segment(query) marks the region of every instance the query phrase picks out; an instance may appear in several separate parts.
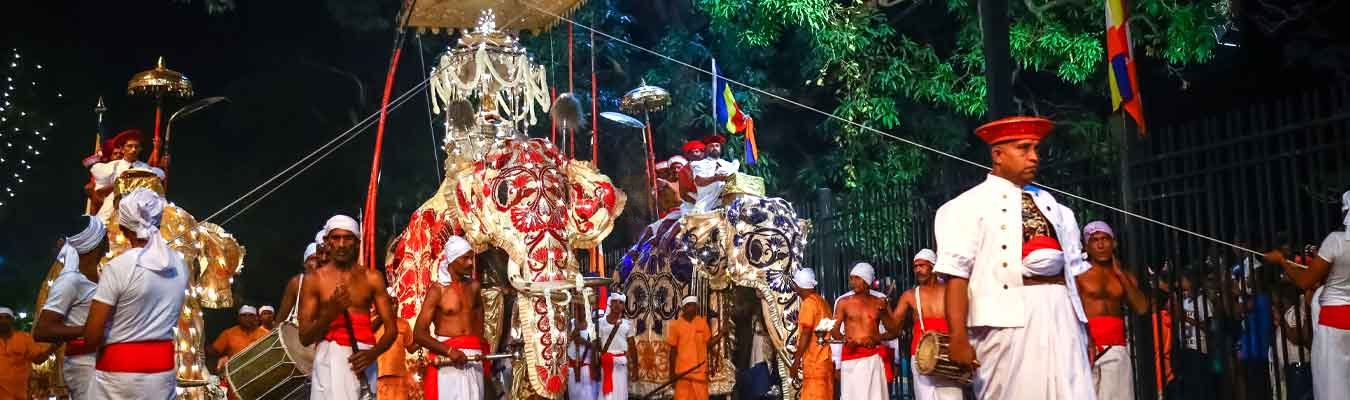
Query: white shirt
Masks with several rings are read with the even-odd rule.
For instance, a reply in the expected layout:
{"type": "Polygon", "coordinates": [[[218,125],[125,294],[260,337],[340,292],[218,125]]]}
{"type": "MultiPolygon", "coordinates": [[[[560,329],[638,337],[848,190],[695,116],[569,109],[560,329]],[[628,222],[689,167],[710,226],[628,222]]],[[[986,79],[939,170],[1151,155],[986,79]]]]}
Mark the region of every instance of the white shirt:
{"type": "MultiPolygon", "coordinates": [[[[1272,363],[1276,362],[1277,350],[1285,364],[1296,363],[1306,363],[1310,362],[1310,349],[1304,349],[1300,352],[1300,346],[1296,344],[1290,339],[1284,336],[1284,330],[1277,326],[1275,329],[1275,346],[1283,345],[1283,349],[1268,351],[1268,360],[1272,363]]],[[[1284,314],[1285,324],[1297,331],[1299,328],[1295,307],[1290,307],[1284,314]]],[[[1307,318],[1306,311],[1305,318],[1307,318]]]]}
{"type": "Polygon", "coordinates": [[[1320,305],[1325,306],[1350,304],[1350,254],[1346,254],[1350,247],[1350,237],[1344,232],[1332,232],[1325,239],[1319,249],[1318,256],[1330,264],[1330,269],[1324,283],[1324,288],[1319,300],[1320,305]]]}
{"type": "Polygon", "coordinates": [[[1022,191],[1029,192],[1036,206],[1054,227],[1065,261],[1063,272],[1075,311],[1080,321],[1087,322],[1077,291],[1074,277],[1088,270],[1091,266],[1082,260],[1081,234],[1072,210],[1059,204],[1047,191],[1035,187],[1019,188],[1008,180],[989,174],[985,181],[944,204],[937,211],[934,222],[938,259],[933,271],[969,279],[968,326],[1009,327],[1022,327],[1025,320],[1025,305],[1019,289],[1023,286],[1022,245],[1022,191]]]}
{"type": "Polygon", "coordinates": [[[50,287],[47,298],[43,306],[43,310],[51,311],[63,315],[65,324],[73,326],[85,325],[91,301],[97,288],[97,284],[87,279],[82,273],[73,271],[63,271],[55,280],[50,287]]]}
{"type": "MultiPolygon", "coordinates": [[[[616,354],[628,352],[628,345],[627,338],[631,338],[635,336],[635,331],[630,320],[621,318],[618,327],[619,331],[613,335],[614,337],[608,348],[607,352],[616,354]]],[[[604,341],[609,339],[612,330],[615,329],[615,325],[609,323],[607,318],[600,318],[598,326],[598,335],[602,348],[605,344],[604,341]]]]}
{"type": "MultiPolygon", "coordinates": [[[[728,161],[710,157],[690,163],[692,175],[696,178],[709,178],[719,175],[733,174],[739,170],[739,161],[728,161]]],[[[697,187],[696,200],[692,208],[698,212],[707,212],[717,207],[725,182],[721,181],[715,181],[709,184],[697,187]]]]}
{"type": "Polygon", "coordinates": [[[96,189],[103,189],[111,186],[122,172],[131,169],[143,169],[151,171],[162,179],[164,178],[164,172],[158,168],[141,161],[128,162],[122,159],[118,159],[105,163],[98,163],[93,165],[90,169],[91,175],[94,177],[96,189]]]}
{"type": "Polygon", "coordinates": [[[116,307],[107,326],[106,343],[169,340],[174,337],[174,330],[181,314],[188,283],[188,272],[180,253],[170,250],[170,265],[160,272],[136,266],[136,258],[144,249],[134,248],[114,258],[103,268],[93,300],[116,307]]]}
{"type": "Polygon", "coordinates": [[[591,365],[590,356],[594,354],[585,354],[586,358],[582,359],[584,353],[589,353],[585,351],[585,342],[589,342],[591,339],[589,334],[589,330],[581,330],[579,334],[582,340],[581,342],[573,341],[568,347],[567,352],[569,359],[581,361],[582,365],[591,365]]]}

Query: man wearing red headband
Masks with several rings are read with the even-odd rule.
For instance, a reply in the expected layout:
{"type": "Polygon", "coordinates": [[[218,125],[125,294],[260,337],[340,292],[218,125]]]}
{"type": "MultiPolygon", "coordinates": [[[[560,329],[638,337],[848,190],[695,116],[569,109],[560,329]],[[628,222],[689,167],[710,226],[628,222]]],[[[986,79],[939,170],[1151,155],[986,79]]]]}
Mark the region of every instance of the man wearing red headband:
{"type": "Polygon", "coordinates": [[[131,129],[121,132],[110,140],[111,144],[111,150],[106,150],[108,154],[119,154],[120,158],[112,159],[106,162],[98,163],[89,168],[94,180],[94,190],[91,198],[95,204],[101,204],[97,216],[106,223],[110,221],[114,208],[112,202],[108,198],[112,191],[115,180],[125,171],[131,169],[141,169],[151,171],[163,180],[165,176],[163,170],[138,160],[142,147],[142,137],[139,130],[131,129]]]}
{"type": "Polygon", "coordinates": [[[689,164],[687,164],[677,170],[679,189],[679,197],[681,201],[680,211],[683,215],[692,212],[695,208],[695,204],[697,200],[697,187],[692,168],[692,164],[703,159],[705,155],[705,146],[703,142],[696,140],[689,140],[682,147],[682,153],[689,164]]]}
{"type": "Polygon", "coordinates": [[[1053,128],[1052,121],[1033,117],[1012,117],[998,120],[977,128],[976,134],[991,146],[992,169],[985,181],[944,204],[936,213],[934,225],[939,253],[935,271],[947,275],[949,287],[945,294],[945,314],[950,330],[950,358],[958,364],[978,367],[972,384],[979,399],[1095,400],[1083,326],[1086,321],[1078,296],[1074,277],[1085,271],[1079,228],[1072,211],[1057,202],[1049,193],[1031,184],[1036,175],[1039,160],[1036,147],[1053,128]]]}
{"type": "Polygon", "coordinates": [[[705,212],[710,211],[718,207],[722,188],[727,178],[735,173],[740,164],[721,160],[722,152],[722,145],[726,141],[725,137],[713,134],[705,137],[700,141],[705,144],[705,157],[697,161],[691,160],[690,167],[697,190],[696,197],[693,209],[699,212],[705,212]]]}

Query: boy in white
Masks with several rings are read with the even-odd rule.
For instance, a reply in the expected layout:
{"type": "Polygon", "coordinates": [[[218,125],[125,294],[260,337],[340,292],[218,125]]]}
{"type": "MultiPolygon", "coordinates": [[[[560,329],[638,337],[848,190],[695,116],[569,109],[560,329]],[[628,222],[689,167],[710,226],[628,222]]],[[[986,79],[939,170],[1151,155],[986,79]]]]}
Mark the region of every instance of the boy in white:
{"type": "Polygon", "coordinates": [[[67,237],[58,257],[64,266],[51,286],[34,330],[34,337],[39,341],[66,342],[64,363],[62,367],[64,381],[73,399],[88,399],[88,384],[93,378],[96,348],[89,345],[83,337],[84,326],[97,285],[97,263],[107,250],[106,226],[95,217],[85,215],[86,225],[78,234],[67,237]]]}
{"type": "Polygon", "coordinates": [[[157,193],[141,187],[126,195],[118,206],[119,223],[130,240],[132,248],[113,259],[103,268],[90,310],[84,334],[90,345],[102,347],[96,361],[96,370],[89,392],[92,399],[174,399],[176,383],[173,338],[188,284],[188,271],[180,254],[170,249],[160,235],[159,224],[165,202],[157,193]]]}
{"type": "Polygon", "coordinates": [[[626,309],[626,296],[616,292],[609,295],[605,317],[599,320],[597,333],[600,340],[601,371],[600,396],[601,400],[627,400],[629,396],[629,382],[627,368],[630,351],[637,348],[634,342],[635,330],[631,321],[621,318],[626,309]]]}

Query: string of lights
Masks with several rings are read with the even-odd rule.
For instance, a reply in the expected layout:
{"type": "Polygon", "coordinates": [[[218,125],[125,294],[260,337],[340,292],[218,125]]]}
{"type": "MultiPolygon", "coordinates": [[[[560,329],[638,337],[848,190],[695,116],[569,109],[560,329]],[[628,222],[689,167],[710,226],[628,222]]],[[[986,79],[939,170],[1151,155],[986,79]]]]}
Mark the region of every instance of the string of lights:
{"type": "Polygon", "coordinates": [[[48,134],[55,130],[56,124],[49,119],[43,118],[40,111],[64,96],[59,91],[51,90],[40,83],[45,70],[42,64],[24,58],[18,48],[13,48],[10,52],[4,74],[4,82],[0,89],[0,191],[0,207],[4,207],[16,197],[22,189],[45,145],[49,140],[48,134]]]}

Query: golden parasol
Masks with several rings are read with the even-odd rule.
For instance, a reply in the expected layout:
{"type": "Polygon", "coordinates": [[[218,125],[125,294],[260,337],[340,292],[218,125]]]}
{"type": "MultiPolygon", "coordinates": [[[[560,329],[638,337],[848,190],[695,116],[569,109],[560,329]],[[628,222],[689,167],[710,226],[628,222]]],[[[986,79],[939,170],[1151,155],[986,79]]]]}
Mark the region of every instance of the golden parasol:
{"type": "Polygon", "coordinates": [[[193,96],[192,85],[186,76],[180,73],[166,68],[163,56],[159,57],[155,68],[137,73],[130,79],[127,89],[128,96],[153,96],[156,106],[153,146],[149,163],[153,165],[159,165],[160,140],[160,124],[162,113],[162,106],[164,97],[171,97],[184,98],[193,96]]]}
{"type": "Polygon", "coordinates": [[[505,30],[525,30],[537,32],[547,30],[560,22],[554,15],[566,16],[584,4],[586,0],[418,0],[414,6],[408,25],[422,30],[436,32],[445,29],[470,29],[478,26],[480,13],[484,10],[492,9],[497,11],[496,25],[505,30]]]}
{"type": "Polygon", "coordinates": [[[653,137],[649,113],[663,110],[671,101],[671,96],[668,91],[660,87],[647,85],[644,79],[640,86],[625,93],[620,102],[620,109],[629,113],[643,112],[645,124],[643,140],[647,157],[646,164],[650,203],[653,217],[659,215],[656,205],[656,184],[653,137]]]}

